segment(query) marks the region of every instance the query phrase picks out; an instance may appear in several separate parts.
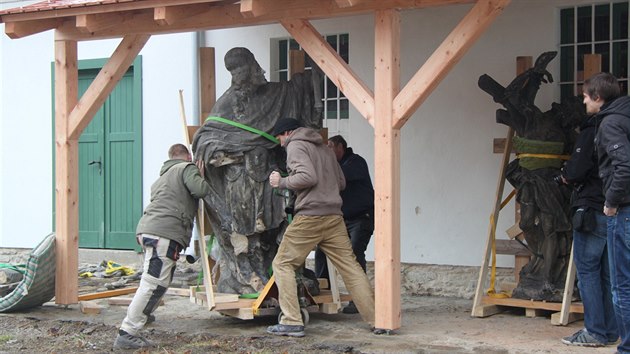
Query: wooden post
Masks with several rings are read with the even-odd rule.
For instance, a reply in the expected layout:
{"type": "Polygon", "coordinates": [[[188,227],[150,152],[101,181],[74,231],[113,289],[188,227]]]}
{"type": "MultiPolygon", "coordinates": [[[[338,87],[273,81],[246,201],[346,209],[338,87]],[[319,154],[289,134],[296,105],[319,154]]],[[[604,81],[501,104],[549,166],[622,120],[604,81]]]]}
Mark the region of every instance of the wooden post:
{"type": "Polygon", "coordinates": [[[375,100],[374,119],[375,141],[375,291],[376,310],[375,327],[390,330],[400,328],[401,320],[400,288],[401,284],[400,264],[400,130],[394,127],[393,101],[400,89],[400,16],[398,10],[384,10],[375,12],[375,100]]]}
{"type": "Polygon", "coordinates": [[[299,73],[303,73],[305,68],[305,52],[302,50],[290,50],[289,55],[289,79],[293,77],[294,74],[299,73]]]}
{"type": "Polygon", "coordinates": [[[74,304],[78,303],[78,237],[78,139],[69,140],[69,116],[78,101],[78,91],[77,42],[70,40],[55,40],[55,155],[56,159],[55,170],[56,236],[56,266],[55,303],[63,305],[74,304]]]}
{"type": "Polygon", "coordinates": [[[205,120],[209,115],[216,101],[216,85],[215,52],[215,48],[211,47],[199,47],[199,66],[200,68],[199,73],[200,77],[199,78],[201,110],[200,125],[203,125],[205,120]]]}

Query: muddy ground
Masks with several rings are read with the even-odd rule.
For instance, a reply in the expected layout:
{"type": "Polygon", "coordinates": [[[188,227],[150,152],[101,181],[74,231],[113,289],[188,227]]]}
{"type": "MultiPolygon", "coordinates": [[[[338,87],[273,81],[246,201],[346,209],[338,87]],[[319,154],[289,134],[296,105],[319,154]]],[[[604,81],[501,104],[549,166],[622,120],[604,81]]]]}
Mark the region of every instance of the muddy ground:
{"type": "MultiPolygon", "coordinates": [[[[266,326],[275,323],[276,317],[260,317],[253,320],[241,320],[208,311],[199,305],[191,303],[188,298],[167,295],[163,306],[156,311],[156,322],[146,327],[144,334],[158,346],[153,349],[139,353],[408,353],[614,353],[614,347],[592,349],[568,347],[560,343],[559,338],[572,333],[581,327],[581,321],[565,327],[552,326],[548,317],[528,318],[518,311],[501,314],[483,319],[470,317],[471,300],[434,297],[403,297],[402,327],[389,335],[374,335],[368,329],[368,325],[362,322],[359,315],[313,313],[304,338],[276,337],[265,333],[266,326]]],[[[103,353],[110,352],[117,328],[125,314],[125,306],[107,306],[107,300],[96,300],[105,307],[99,315],[83,315],[76,304],[62,308],[51,303],[20,313],[0,314],[0,353],[103,353]]]]}

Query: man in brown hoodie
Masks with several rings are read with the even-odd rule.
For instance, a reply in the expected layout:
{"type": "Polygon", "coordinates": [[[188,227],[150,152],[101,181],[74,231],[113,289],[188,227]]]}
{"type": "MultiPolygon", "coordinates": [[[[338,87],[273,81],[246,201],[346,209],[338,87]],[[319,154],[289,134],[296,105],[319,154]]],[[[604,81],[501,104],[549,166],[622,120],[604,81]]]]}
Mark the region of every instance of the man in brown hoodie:
{"type": "Polygon", "coordinates": [[[295,217],[286,230],[273,263],[273,269],[279,294],[279,302],[283,314],[278,324],[267,328],[267,332],[272,334],[299,337],[304,336],[304,326],[299,306],[295,276],[295,270],[303,264],[308,254],[318,245],[339,271],[363,319],[373,327],[375,306],[373,290],[366,275],[357,261],[352,249],[342,215],[340,191],[346,187],[343,173],[332,151],[327,146],[318,132],[312,129],[302,127],[298,120],[290,118],[279,119],[274,127],[273,134],[287,151],[287,166],[289,175],[282,178],[278,172],[273,172],[269,178],[270,185],[275,188],[289,189],[296,193],[296,200],[294,210],[295,217]]]}

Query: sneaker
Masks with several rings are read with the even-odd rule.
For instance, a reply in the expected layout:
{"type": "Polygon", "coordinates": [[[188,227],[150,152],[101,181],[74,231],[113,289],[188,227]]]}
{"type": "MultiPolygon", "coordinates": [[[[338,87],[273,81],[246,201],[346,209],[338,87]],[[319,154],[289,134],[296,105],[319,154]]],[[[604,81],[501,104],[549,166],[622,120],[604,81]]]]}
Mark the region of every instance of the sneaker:
{"type": "Polygon", "coordinates": [[[119,333],[115,340],[113,347],[115,349],[135,349],[152,347],[154,345],[150,341],[140,336],[135,336],[130,334],[123,330],[119,330],[119,333]]]}
{"type": "Polygon", "coordinates": [[[359,312],[355,305],[353,301],[350,301],[348,305],[342,309],[342,313],[347,314],[355,314],[359,313],[359,312]]]}
{"type": "Polygon", "coordinates": [[[582,329],[570,336],[562,338],[562,342],[567,345],[579,346],[590,347],[602,347],[606,345],[598,340],[588,333],[587,329],[582,329]]]}
{"type": "Polygon", "coordinates": [[[370,330],[374,334],[376,335],[389,334],[391,333],[391,331],[384,329],[373,327],[371,327],[370,330]]]}
{"type": "Polygon", "coordinates": [[[278,324],[273,326],[269,326],[267,329],[267,333],[284,336],[301,337],[305,336],[304,330],[304,326],[300,325],[290,325],[278,324]]]}

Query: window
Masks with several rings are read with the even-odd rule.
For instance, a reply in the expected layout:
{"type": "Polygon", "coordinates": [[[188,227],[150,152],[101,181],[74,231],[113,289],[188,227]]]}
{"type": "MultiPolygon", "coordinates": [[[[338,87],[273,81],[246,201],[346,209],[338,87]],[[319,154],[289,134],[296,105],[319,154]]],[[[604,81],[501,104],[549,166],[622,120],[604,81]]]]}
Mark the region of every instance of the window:
{"type": "Polygon", "coordinates": [[[613,2],[561,9],[560,14],[561,31],[560,36],[560,77],[561,99],[580,94],[584,79],[584,54],[600,54],[602,58],[602,71],[611,73],[618,78],[624,94],[628,95],[628,69],[629,65],[628,56],[629,30],[628,24],[629,14],[629,1],[613,2]]]}
{"type": "MultiPolygon", "coordinates": [[[[349,101],[330,79],[324,76],[324,85],[322,85],[322,96],[325,108],[323,113],[324,119],[324,126],[327,126],[328,120],[349,119],[349,101]]],[[[272,63],[277,63],[276,69],[271,72],[271,80],[287,81],[289,73],[289,56],[290,50],[297,50],[301,49],[300,45],[293,39],[280,39],[271,42],[273,46],[277,45],[277,52],[273,48],[272,51],[277,53],[277,58],[272,58],[272,63]]],[[[349,34],[337,34],[335,35],[329,35],[325,36],[326,40],[348,64],[349,60],[349,34]]],[[[310,67],[306,67],[305,70],[310,70],[310,67]]]]}

